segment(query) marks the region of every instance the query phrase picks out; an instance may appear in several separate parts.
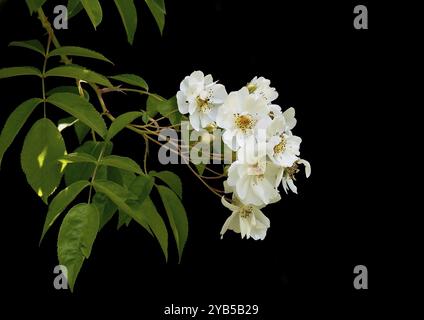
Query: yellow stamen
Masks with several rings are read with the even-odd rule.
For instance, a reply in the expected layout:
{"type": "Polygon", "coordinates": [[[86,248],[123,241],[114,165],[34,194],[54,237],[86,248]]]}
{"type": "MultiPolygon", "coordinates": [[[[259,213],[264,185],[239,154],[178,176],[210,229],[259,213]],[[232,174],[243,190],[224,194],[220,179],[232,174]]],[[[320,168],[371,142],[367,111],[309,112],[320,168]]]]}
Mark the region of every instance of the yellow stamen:
{"type": "Polygon", "coordinates": [[[235,123],[237,127],[243,131],[245,131],[253,128],[255,123],[254,119],[249,115],[237,115],[235,118],[235,123]]]}
{"type": "Polygon", "coordinates": [[[284,152],[286,148],[286,144],[287,142],[286,140],[282,135],[280,143],[279,143],[273,147],[275,148],[273,149],[275,154],[279,154],[284,152]]]}

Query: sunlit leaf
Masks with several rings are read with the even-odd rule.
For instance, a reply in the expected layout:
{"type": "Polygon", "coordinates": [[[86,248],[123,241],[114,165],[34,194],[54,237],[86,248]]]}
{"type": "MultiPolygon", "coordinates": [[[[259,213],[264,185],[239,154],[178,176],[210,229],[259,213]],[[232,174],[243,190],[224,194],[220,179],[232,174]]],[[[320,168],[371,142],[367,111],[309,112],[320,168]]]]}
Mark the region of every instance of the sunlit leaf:
{"type": "Polygon", "coordinates": [[[21,156],[21,162],[22,168],[30,185],[34,190],[43,200],[46,204],[49,195],[52,194],[59,184],[62,176],[62,167],[58,160],[66,154],[65,145],[62,136],[53,122],[48,119],[40,119],[32,127],[26,137],[24,143],[21,156]]]}

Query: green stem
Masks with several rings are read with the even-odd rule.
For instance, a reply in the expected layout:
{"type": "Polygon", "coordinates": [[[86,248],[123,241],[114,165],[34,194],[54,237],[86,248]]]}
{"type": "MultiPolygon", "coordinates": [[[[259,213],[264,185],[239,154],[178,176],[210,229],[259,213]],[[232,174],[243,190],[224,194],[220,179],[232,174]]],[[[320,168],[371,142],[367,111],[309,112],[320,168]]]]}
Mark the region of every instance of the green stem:
{"type": "Polygon", "coordinates": [[[100,162],[102,159],[106,147],[106,143],[105,142],[98,157],[97,162],[92,174],[91,182],[89,191],[88,204],[92,203],[91,202],[92,196],[93,183],[95,180],[99,166],[100,162]]]}
{"type": "Polygon", "coordinates": [[[50,32],[48,35],[48,38],[46,50],[43,64],[42,73],[42,92],[43,104],[44,118],[46,118],[46,98],[45,79],[46,75],[47,63],[49,55],[51,42],[52,38],[50,32]]]}
{"type": "Polygon", "coordinates": [[[147,158],[149,151],[149,141],[145,136],[144,138],[145,142],[145,146],[144,163],[144,171],[146,175],[148,174],[147,167],[147,158]]]}
{"type": "MultiPolygon", "coordinates": [[[[57,48],[61,47],[60,43],[57,38],[52,27],[45,14],[42,8],[39,8],[37,12],[40,20],[43,27],[51,37],[51,39],[55,47],[57,48]]],[[[61,58],[65,64],[70,64],[73,62],[65,55],[61,55],[61,58]]]]}

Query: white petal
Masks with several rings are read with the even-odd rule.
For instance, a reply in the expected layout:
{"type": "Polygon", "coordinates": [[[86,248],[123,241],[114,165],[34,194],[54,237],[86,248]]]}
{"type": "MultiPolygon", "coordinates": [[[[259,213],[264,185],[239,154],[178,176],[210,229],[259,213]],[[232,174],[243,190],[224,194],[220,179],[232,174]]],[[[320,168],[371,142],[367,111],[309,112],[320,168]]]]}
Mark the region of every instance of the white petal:
{"type": "Polygon", "coordinates": [[[291,167],[298,159],[298,157],[293,154],[288,152],[285,152],[281,154],[279,158],[279,162],[278,164],[284,167],[291,167]]]}
{"type": "Polygon", "coordinates": [[[205,128],[206,127],[213,122],[208,115],[208,114],[201,112],[199,112],[199,115],[201,124],[201,128],[205,128]]]}
{"type": "Polygon", "coordinates": [[[239,207],[236,206],[232,204],[227,201],[226,201],[225,197],[222,197],[221,200],[222,204],[227,208],[234,212],[239,211],[239,207]]]}
{"type": "Polygon", "coordinates": [[[250,178],[246,176],[242,177],[240,177],[240,178],[236,185],[236,192],[241,201],[243,201],[246,197],[248,193],[250,185],[250,178]]]}
{"type": "Polygon", "coordinates": [[[237,214],[232,213],[228,218],[227,218],[220,232],[222,238],[225,233],[228,229],[232,229],[230,227],[234,222],[234,220],[237,220],[237,214]]]}
{"type": "Polygon", "coordinates": [[[257,208],[253,208],[253,211],[256,216],[256,219],[262,223],[265,227],[269,228],[270,226],[270,222],[269,218],[264,215],[262,211],[257,208]]]}
{"type": "Polygon", "coordinates": [[[248,232],[248,226],[246,220],[239,215],[240,228],[242,240],[247,234],[248,232]]]}
{"type": "Polygon", "coordinates": [[[288,185],[292,192],[295,192],[293,193],[297,194],[297,188],[294,183],[292,179],[287,179],[287,181],[288,185]]]}
{"type": "Polygon", "coordinates": [[[185,114],[188,113],[188,102],[187,102],[185,94],[181,91],[178,91],[176,97],[177,95],[177,102],[179,111],[181,114],[185,114]]]}
{"type": "Polygon", "coordinates": [[[291,107],[284,112],[283,115],[286,121],[286,130],[292,130],[296,125],[297,121],[295,117],[295,109],[292,107],[291,107]]]}
{"type": "Polygon", "coordinates": [[[237,150],[237,146],[236,142],[234,138],[234,133],[236,133],[232,130],[228,129],[229,130],[225,130],[223,135],[222,136],[223,141],[231,150],[235,151],[237,150]]]}
{"type": "Polygon", "coordinates": [[[301,159],[297,162],[303,164],[305,167],[305,172],[307,179],[311,174],[311,167],[310,163],[307,160],[301,159]]]}
{"type": "Polygon", "coordinates": [[[227,93],[225,87],[221,84],[217,84],[213,86],[212,97],[211,95],[210,101],[214,104],[222,104],[225,100],[228,94],[227,93]]]}
{"type": "Polygon", "coordinates": [[[200,116],[199,112],[195,112],[189,116],[190,123],[192,126],[194,130],[199,131],[200,129],[200,116]]]}
{"type": "Polygon", "coordinates": [[[213,78],[211,74],[209,74],[205,76],[204,79],[204,85],[207,86],[213,83],[213,78]]]}

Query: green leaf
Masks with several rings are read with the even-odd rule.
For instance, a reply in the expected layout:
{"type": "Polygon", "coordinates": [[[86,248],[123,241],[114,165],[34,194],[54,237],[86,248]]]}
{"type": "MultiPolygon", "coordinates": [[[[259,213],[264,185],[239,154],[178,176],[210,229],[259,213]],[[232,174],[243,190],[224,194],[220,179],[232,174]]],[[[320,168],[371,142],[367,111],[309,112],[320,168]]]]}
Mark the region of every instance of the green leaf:
{"type": "MultiPolygon", "coordinates": [[[[80,95],[77,87],[75,86],[58,86],[60,87],[56,87],[48,91],[46,95],[49,96],[54,94],[55,93],[72,93],[76,95],[80,95]]],[[[88,91],[87,91],[84,89],[83,88],[84,98],[88,101],[90,97],[88,91]]]]}
{"type": "Polygon", "coordinates": [[[83,6],[80,0],[68,0],[68,6],[67,4],[68,12],[68,19],[70,19],[78,14],[83,8],[83,6]]]}
{"type": "Polygon", "coordinates": [[[60,56],[64,55],[71,56],[76,56],[90,58],[99,60],[107,62],[113,64],[112,62],[103,55],[97,52],[90,49],[74,46],[62,46],[51,51],[48,56],[50,57],[55,56],[60,56]]]}
{"type": "Polygon", "coordinates": [[[168,188],[164,186],[157,186],[158,190],[166,211],[177,246],[179,255],[180,262],[182,255],[183,251],[188,235],[188,221],[185,209],[177,195],[173,191],[168,188]]]}
{"type": "Polygon", "coordinates": [[[133,74],[119,74],[121,75],[110,76],[109,78],[117,80],[134,86],[140,87],[148,91],[149,89],[148,85],[144,79],[137,75],[133,74]]]}
{"type": "Polygon", "coordinates": [[[90,130],[90,128],[82,122],[81,121],[77,121],[74,126],[75,132],[77,136],[79,143],[81,144],[89,132],[90,130]]]}
{"type": "Polygon", "coordinates": [[[26,0],[27,5],[30,11],[30,13],[32,13],[38,10],[47,0],[26,0]]]}
{"type": "Polygon", "coordinates": [[[116,6],[119,12],[126,31],[127,36],[129,44],[133,44],[134,37],[137,27],[137,13],[135,5],[133,0],[114,0],[116,6]]]}
{"type": "MultiPolygon", "coordinates": [[[[67,165],[65,169],[65,182],[67,186],[68,186],[77,181],[82,180],[90,180],[95,166],[93,163],[73,163],[67,165]]],[[[105,148],[104,155],[109,155],[111,152],[113,147],[112,143],[108,142],[109,143],[101,142],[87,141],[73,152],[86,153],[91,155],[97,160],[103,147],[105,148]]],[[[99,179],[107,179],[107,171],[106,167],[99,166],[96,177],[99,179]]]]}
{"type": "Polygon", "coordinates": [[[163,0],[153,0],[153,1],[160,10],[165,14],[166,14],[165,1],[163,0]]]}
{"type": "Polygon", "coordinates": [[[98,0],[81,0],[81,2],[95,29],[96,29],[99,24],[101,23],[103,15],[101,6],[98,0]]]}
{"type": "Polygon", "coordinates": [[[79,273],[85,259],[89,257],[91,252],[92,247],[99,229],[99,213],[94,205],[86,204],[78,204],[69,211],[65,217],[60,228],[58,239],[57,248],[59,263],[67,268],[68,273],[67,276],[68,283],[72,291],[73,291],[76,279],[79,273]]]}
{"type": "Polygon", "coordinates": [[[169,118],[172,125],[175,125],[181,123],[181,118],[182,116],[178,109],[176,98],[175,96],[167,100],[161,101],[154,97],[150,96],[147,100],[146,105],[147,103],[147,111],[151,117],[154,117],[158,111],[162,116],[169,118]]]}
{"type": "Polygon", "coordinates": [[[33,98],[26,101],[21,104],[11,113],[4,126],[1,132],[0,137],[0,168],[1,166],[2,160],[5,153],[10,146],[25,123],[33,111],[42,100],[37,98],[33,98]]]}
{"type": "Polygon", "coordinates": [[[165,223],[159,213],[158,213],[156,208],[149,196],[142,203],[138,202],[133,208],[138,211],[142,212],[149,222],[149,225],[152,231],[159,243],[165,256],[165,259],[168,260],[168,234],[165,223]]]}
{"type": "Polygon", "coordinates": [[[142,226],[151,234],[148,223],[146,219],[141,212],[133,210],[126,201],[128,200],[135,199],[134,194],[130,192],[123,187],[111,181],[101,180],[96,179],[93,183],[96,192],[104,193],[118,208],[130,216],[142,226]]]}
{"type": "Polygon", "coordinates": [[[154,118],[158,113],[159,112],[158,107],[161,101],[157,99],[157,98],[153,96],[149,96],[147,99],[146,104],[146,113],[147,113],[149,117],[154,118]]]}
{"type": "Polygon", "coordinates": [[[92,204],[95,205],[98,210],[99,214],[100,221],[99,224],[99,230],[101,230],[111,219],[116,212],[117,210],[117,206],[105,195],[101,193],[96,193],[93,198],[92,200],[92,204]]]}
{"type": "Polygon", "coordinates": [[[200,175],[203,175],[204,171],[206,167],[206,164],[204,163],[200,163],[196,165],[195,166],[197,170],[200,175]]]}
{"type": "Polygon", "coordinates": [[[0,69],[0,79],[18,76],[36,76],[41,77],[41,72],[37,68],[28,66],[24,66],[22,67],[12,67],[4,68],[0,69]]]}
{"type": "Polygon", "coordinates": [[[75,152],[67,155],[65,155],[59,159],[59,161],[66,164],[69,163],[92,163],[96,164],[97,163],[97,159],[92,156],[92,155],[80,152],[75,152]]]}
{"type": "Polygon", "coordinates": [[[55,197],[50,204],[44,225],[42,233],[40,240],[40,245],[49,228],[52,226],[55,221],[59,216],[70,204],[86,187],[91,184],[87,181],[79,181],[74,183],[68,187],[59,192],[55,197]]]}
{"type": "Polygon", "coordinates": [[[149,176],[150,175],[158,178],[164,182],[181,198],[182,198],[182,183],[179,177],[174,173],[170,171],[164,171],[158,172],[153,171],[149,172],[149,176]]]}
{"type": "Polygon", "coordinates": [[[118,214],[118,221],[117,230],[118,230],[124,225],[128,226],[129,224],[132,220],[131,216],[128,215],[120,210],[118,214]]]}
{"type": "Polygon", "coordinates": [[[110,166],[118,168],[132,172],[139,174],[143,174],[142,170],[138,164],[133,160],[131,158],[113,155],[103,157],[100,162],[101,165],[110,166]]]}
{"type": "Polygon", "coordinates": [[[26,41],[14,41],[9,44],[9,46],[20,47],[32,50],[33,51],[37,52],[44,56],[45,56],[45,51],[44,47],[39,40],[28,40],[26,41]]]}
{"type": "Polygon", "coordinates": [[[111,125],[108,131],[106,138],[106,140],[110,140],[118,133],[122,130],[129,124],[137,118],[141,116],[142,116],[142,112],[138,112],[134,111],[132,112],[128,112],[121,115],[116,118],[111,125]]]}
{"type": "Polygon", "coordinates": [[[48,196],[52,194],[59,184],[62,176],[62,168],[58,161],[66,152],[65,145],[62,136],[53,122],[48,119],[40,119],[32,127],[26,137],[24,143],[21,156],[21,162],[22,168],[26,176],[28,182],[37,194],[47,203],[48,196]]]}
{"type": "MultiPolygon", "coordinates": [[[[154,205],[149,196],[150,193],[154,184],[154,178],[147,176],[137,176],[132,182],[129,188],[138,198],[134,201],[128,201],[127,203],[129,204],[133,211],[140,213],[144,216],[148,223],[151,230],[157,239],[164,253],[166,261],[168,257],[168,235],[165,224],[160,216],[157,211],[154,205]]],[[[126,221],[122,216],[122,221],[126,221]]],[[[118,223],[118,228],[120,225],[118,223]]]]}
{"type": "Polygon", "coordinates": [[[51,69],[46,72],[46,77],[56,76],[57,77],[64,77],[69,78],[86,81],[86,82],[99,84],[108,87],[112,87],[112,85],[108,79],[104,76],[93,71],[87,69],[80,66],[74,65],[64,65],[66,66],[61,66],[51,69]]]}
{"type": "Polygon", "coordinates": [[[93,105],[80,96],[74,94],[68,93],[55,93],[47,98],[47,102],[48,102],[60,108],[75,117],[98,133],[101,137],[105,136],[107,131],[105,123],[101,116],[96,110],[93,105]]]}
{"type": "Polygon", "coordinates": [[[154,178],[153,178],[149,176],[139,176],[134,179],[129,187],[130,191],[137,196],[137,202],[142,203],[149,195],[150,194],[154,184],[154,178]]]}
{"type": "Polygon", "coordinates": [[[145,1],[151,12],[156,22],[161,34],[163,33],[164,26],[165,22],[165,14],[164,7],[163,5],[163,10],[160,6],[160,1],[154,0],[145,0],[145,1]]]}

